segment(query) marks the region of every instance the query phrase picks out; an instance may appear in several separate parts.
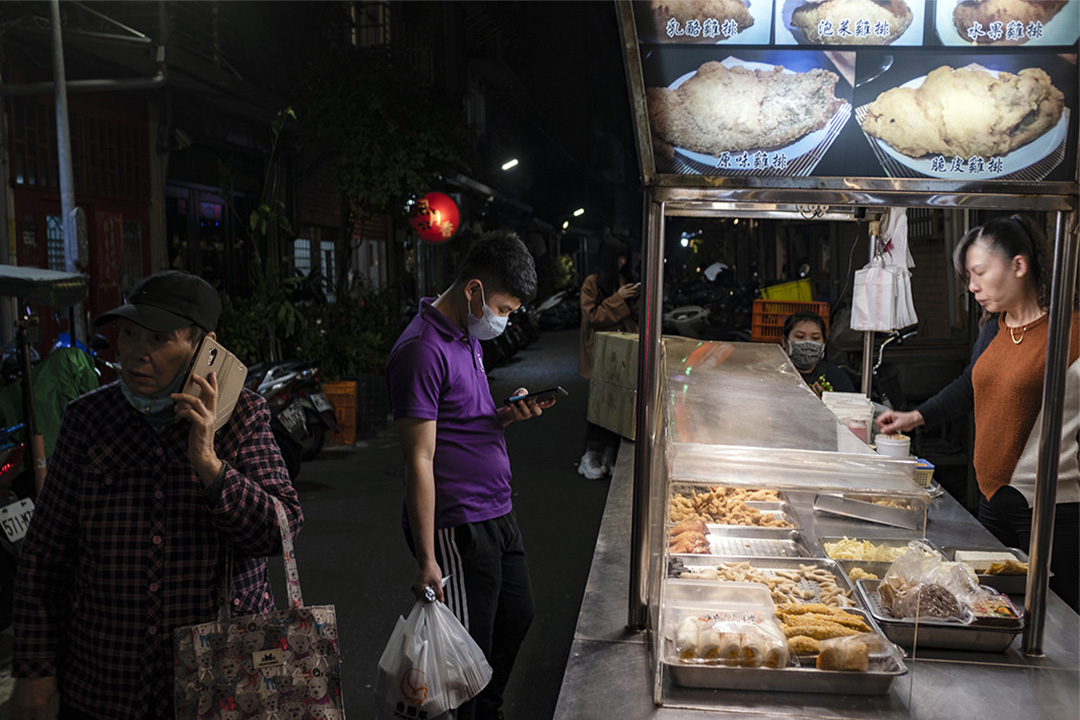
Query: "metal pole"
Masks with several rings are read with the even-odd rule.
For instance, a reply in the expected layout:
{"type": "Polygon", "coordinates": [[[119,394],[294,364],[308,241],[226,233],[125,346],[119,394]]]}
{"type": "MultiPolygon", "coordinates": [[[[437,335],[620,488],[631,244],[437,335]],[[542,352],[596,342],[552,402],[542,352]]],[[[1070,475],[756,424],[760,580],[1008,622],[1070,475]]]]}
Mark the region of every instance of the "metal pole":
{"type": "Polygon", "coordinates": [[[1038,463],[1029,558],[1030,562],[1025,603],[1025,627],[1022,643],[1023,652],[1030,656],[1042,656],[1045,615],[1056,504],[1057,477],[1059,465],[1062,421],[1073,309],[1073,294],[1076,288],[1078,245],[1077,227],[1073,227],[1066,233],[1064,214],[1057,212],[1045,375],[1042,400],[1042,423],[1040,429],[1038,463]]]}
{"type": "MultiPolygon", "coordinates": [[[[68,272],[78,272],[76,261],[79,257],[74,195],[69,120],[59,4],[59,0],[51,0],[50,5],[53,42],[53,59],[54,71],[56,127],[60,190],[64,230],[65,268],[68,272]]],[[[86,335],[84,325],[82,303],[76,307],[76,317],[77,327],[71,329],[72,339],[85,339],[86,335]]]]}
{"type": "MultiPolygon", "coordinates": [[[[871,397],[873,366],[873,349],[875,332],[871,330],[864,332],[861,391],[867,398],[871,397]]],[[[868,234],[869,240],[869,263],[874,261],[878,234],[880,233],[880,222],[873,221],[868,224],[869,230],[868,234]]],[[[871,442],[873,438],[867,438],[867,443],[871,442]]]]}
{"type": "Polygon", "coordinates": [[[639,363],[635,412],[636,420],[631,528],[629,600],[627,627],[636,632],[647,627],[648,608],[649,501],[655,450],[660,433],[659,420],[661,406],[659,398],[660,392],[661,328],[664,249],[664,204],[653,202],[652,192],[647,192],[647,239],[643,285],[645,292],[639,344],[639,363]]]}
{"type": "MultiPolygon", "coordinates": [[[[0,183],[0,243],[0,264],[13,264],[9,249],[13,246],[9,233],[9,221],[8,208],[10,175],[8,161],[8,139],[5,100],[0,95],[0,183]]],[[[5,344],[13,340],[16,321],[12,299],[3,295],[0,299],[0,344],[5,344]]],[[[0,66],[0,89],[3,88],[2,66],[0,66]]],[[[2,44],[0,44],[0,58],[3,57],[2,44]]]]}

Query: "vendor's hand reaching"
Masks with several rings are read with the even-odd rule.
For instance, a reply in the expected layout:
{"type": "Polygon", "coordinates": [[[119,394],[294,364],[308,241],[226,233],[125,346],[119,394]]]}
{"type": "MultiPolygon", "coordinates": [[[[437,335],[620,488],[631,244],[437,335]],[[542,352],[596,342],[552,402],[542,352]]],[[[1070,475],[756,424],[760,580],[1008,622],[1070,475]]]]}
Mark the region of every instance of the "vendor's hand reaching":
{"type": "Polygon", "coordinates": [[[187,454],[188,458],[204,485],[209,486],[221,470],[222,462],[217,456],[214,445],[215,429],[217,414],[218,383],[216,373],[212,372],[205,378],[198,375],[191,375],[200,389],[200,397],[183,393],[171,393],[172,399],[176,401],[175,412],[178,417],[190,422],[187,454]]]}
{"type": "Polygon", "coordinates": [[[628,283],[623,285],[617,290],[617,294],[625,301],[627,301],[637,297],[640,290],[640,283],[628,283]]]}
{"type": "Polygon", "coordinates": [[[919,411],[900,412],[893,410],[887,410],[877,417],[876,422],[879,433],[890,434],[907,432],[925,424],[925,420],[919,411]]]}

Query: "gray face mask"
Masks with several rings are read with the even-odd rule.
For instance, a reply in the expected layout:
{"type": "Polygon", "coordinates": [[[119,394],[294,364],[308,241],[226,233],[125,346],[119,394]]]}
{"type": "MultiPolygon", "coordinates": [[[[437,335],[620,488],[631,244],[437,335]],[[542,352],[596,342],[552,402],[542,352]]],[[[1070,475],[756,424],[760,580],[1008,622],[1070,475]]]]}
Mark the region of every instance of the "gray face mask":
{"type": "Polygon", "coordinates": [[[825,349],[825,344],[809,340],[804,341],[789,341],[789,355],[797,369],[801,371],[811,370],[822,359],[825,349]]]}

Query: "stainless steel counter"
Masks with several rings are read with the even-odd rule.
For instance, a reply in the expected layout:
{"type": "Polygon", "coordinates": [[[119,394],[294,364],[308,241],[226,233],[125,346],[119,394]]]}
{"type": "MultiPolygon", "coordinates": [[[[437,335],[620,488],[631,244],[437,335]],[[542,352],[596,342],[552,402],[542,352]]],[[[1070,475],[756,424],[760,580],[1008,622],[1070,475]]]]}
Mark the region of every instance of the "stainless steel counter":
{"type": "MultiPolygon", "coordinates": [[[[906,661],[910,673],[896,681],[888,697],[863,697],[808,694],[692,690],[674,687],[664,688],[667,706],[654,706],[654,676],[645,632],[637,635],[626,630],[633,445],[624,442],[611,484],[606,508],[555,715],[566,720],[613,718],[620,720],[733,717],[790,718],[872,718],[876,720],[960,717],[1070,719],[1080,717],[1080,617],[1052,593],[1048,604],[1045,658],[1028,658],[1020,650],[1020,638],[1004,653],[983,653],[918,649],[906,661]],[[686,708],[705,704],[714,708],[708,712],[686,708]]],[[[937,545],[997,545],[996,540],[948,494],[932,501],[926,536],[937,545]]],[[[905,531],[838,518],[830,519],[803,512],[804,533],[814,548],[818,536],[896,537],[905,531]]]]}

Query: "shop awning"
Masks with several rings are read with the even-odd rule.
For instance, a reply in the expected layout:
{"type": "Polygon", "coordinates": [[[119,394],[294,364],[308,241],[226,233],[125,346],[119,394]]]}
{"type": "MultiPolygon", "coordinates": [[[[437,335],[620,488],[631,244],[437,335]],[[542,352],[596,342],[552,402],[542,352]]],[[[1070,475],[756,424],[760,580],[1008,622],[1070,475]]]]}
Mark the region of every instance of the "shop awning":
{"type": "Polygon", "coordinates": [[[87,298],[89,275],[58,271],[39,268],[7,265],[0,265],[0,296],[17,297],[33,301],[48,307],[63,307],[73,305],[83,301],[87,298]]]}

